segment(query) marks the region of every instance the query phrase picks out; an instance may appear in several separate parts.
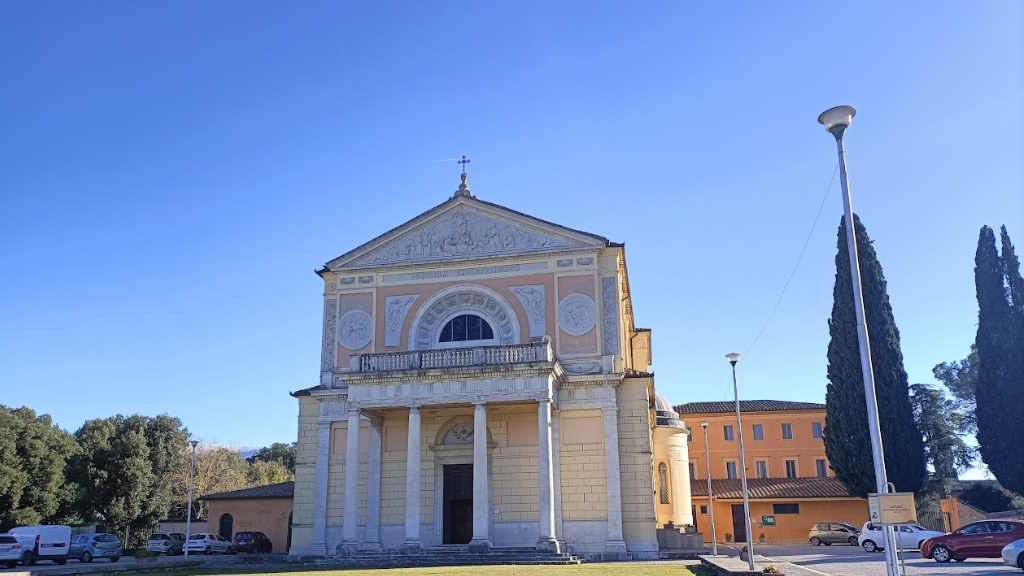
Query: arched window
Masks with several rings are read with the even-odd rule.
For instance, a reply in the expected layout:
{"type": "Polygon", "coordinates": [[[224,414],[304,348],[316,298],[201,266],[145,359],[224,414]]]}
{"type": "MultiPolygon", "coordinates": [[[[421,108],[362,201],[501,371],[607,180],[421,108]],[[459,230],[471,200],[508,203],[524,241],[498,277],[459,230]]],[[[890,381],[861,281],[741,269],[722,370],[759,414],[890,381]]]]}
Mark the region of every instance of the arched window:
{"type": "Polygon", "coordinates": [[[494,340],[493,330],[487,321],[477,315],[469,314],[463,314],[451,319],[443,328],[440,334],[439,341],[440,343],[484,340],[494,340]]]}
{"type": "Polygon", "coordinates": [[[670,498],[668,480],[668,471],[666,463],[660,463],[658,469],[660,500],[660,504],[670,504],[670,498]]]}

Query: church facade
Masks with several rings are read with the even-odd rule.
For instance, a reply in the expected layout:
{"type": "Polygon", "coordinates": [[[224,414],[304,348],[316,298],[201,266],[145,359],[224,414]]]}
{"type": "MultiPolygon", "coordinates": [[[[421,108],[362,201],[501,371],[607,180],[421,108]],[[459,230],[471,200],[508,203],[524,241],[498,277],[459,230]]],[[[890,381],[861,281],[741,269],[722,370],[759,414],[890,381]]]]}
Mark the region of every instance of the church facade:
{"type": "Polygon", "coordinates": [[[292,393],[299,403],[298,444],[290,553],[297,555],[341,555],[361,550],[394,549],[409,551],[447,544],[466,544],[471,550],[527,546],[594,557],[656,558],[660,547],[658,531],[692,525],[686,429],[668,403],[656,395],[651,366],[651,332],[635,325],[623,246],[603,237],[547,222],[474,197],[464,177],[453,197],[396,228],[328,262],[318,273],[324,282],[322,355],[319,385],[292,393]]]}

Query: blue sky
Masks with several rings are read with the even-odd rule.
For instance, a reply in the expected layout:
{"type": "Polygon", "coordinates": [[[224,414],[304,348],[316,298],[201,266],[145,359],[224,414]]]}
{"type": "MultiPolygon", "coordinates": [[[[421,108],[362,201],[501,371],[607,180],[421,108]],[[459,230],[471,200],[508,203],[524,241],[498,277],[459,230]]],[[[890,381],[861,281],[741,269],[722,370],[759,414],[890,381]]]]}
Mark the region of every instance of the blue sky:
{"type": "MultiPolygon", "coordinates": [[[[317,383],[322,284],[312,271],[323,262],[444,200],[457,187],[457,154],[471,155],[471,184],[478,197],[626,243],[637,323],[652,328],[656,387],[675,402],[729,398],[728,351],[747,351],[797,258],[835,166],[833,141],[814,120],[823,108],[849,102],[860,111],[847,136],[854,200],[883,262],[911,382],[930,381],[934,363],[965,357],[976,327],[973,257],[979,226],[1006,224],[1019,245],[1024,245],[1024,9],[1019,2],[947,3],[705,3],[266,3],[24,3],[8,5],[0,26],[0,271],[0,404],[32,406],[72,430],[86,419],[121,412],[174,413],[205,441],[248,446],[295,439],[297,405],[286,392],[317,383]]],[[[770,325],[739,367],[744,397],[823,401],[836,234],[842,203],[834,185],[799,269],[770,325]]]]}

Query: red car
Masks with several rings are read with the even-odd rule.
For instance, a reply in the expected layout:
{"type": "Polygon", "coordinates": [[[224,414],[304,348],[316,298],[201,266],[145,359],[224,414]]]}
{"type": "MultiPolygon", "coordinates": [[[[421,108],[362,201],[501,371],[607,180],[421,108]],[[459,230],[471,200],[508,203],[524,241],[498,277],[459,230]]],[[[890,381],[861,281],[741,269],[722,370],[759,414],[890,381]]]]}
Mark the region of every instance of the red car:
{"type": "Polygon", "coordinates": [[[1000,557],[1001,549],[1013,541],[1024,538],[1024,520],[982,520],[968,524],[953,532],[945,535],[928,539],[921,546],[920,552],[923,558],[933,558],[938,562],[963,561],[969,558],[989,557],[994,558],[1000,557]]]}

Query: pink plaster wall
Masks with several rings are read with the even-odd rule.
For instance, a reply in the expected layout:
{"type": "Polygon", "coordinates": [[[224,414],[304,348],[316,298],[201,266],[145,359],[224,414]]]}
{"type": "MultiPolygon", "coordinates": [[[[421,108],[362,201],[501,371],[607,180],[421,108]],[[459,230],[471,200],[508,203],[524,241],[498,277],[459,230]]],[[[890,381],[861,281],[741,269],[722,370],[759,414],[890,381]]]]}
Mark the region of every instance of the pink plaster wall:
{"type": "MultiPolygon", "coordinates": [[[[343,294],[340,296],[339,313],[339,318],[348,311],[353,310],[361,310],[373,316],[373,312],[372,308],[373,297],[372,293],[358,293],[356,294],[343,294]]],[[[357,350],[349,350],[337,342],[337,366],[342,367],[347,367],[350,355],[355,354],[372,352],[376,333],[374,337],[364,348],[357,350]]]]}
{"type": "MultiPolygon", "coordinates": [[[[558,352],[566,354],[585,353],[598,353],[597,325],[601,322],[598,315],[595,323],[595,327],[588,332],[580,336],[572,336],[559,328],[559,335],[558,352]]],[[[583,293],[598,302],[595,296],[594,275],[565,276],[558,279],[558,296],[560,301],[573,293],[583,293]]]]}

